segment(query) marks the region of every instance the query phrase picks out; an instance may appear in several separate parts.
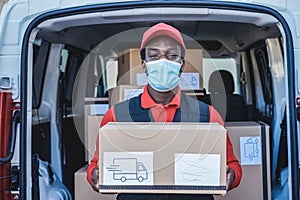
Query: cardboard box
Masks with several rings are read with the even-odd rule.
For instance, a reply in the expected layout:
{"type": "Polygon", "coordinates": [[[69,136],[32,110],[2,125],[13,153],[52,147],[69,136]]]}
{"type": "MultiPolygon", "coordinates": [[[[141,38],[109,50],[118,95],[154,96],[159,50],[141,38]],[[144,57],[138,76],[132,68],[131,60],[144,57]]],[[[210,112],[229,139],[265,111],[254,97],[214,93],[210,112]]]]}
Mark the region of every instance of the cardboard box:
{"type": "Polygon", "coordinates": [[[103,118],[103,116],[88,116],[87,125],[87,132],[86,137],[87,135],[86,148],[88,153],[87,158],[88,163],[93,158],[95,150],[96,150],[96,141],[98,132],[101,122],[103,118]]]}
{"type": "Polygon", "coordinates": [[[139,73],[143,73],[142,64],[141,62],[139,49],[128,49],[128,52],[126,52],[118,58],[118,85],[136,85],[136,74],[139,73]]]}
{"type": "Polygon", "coordinates": [[[74,189],[75,195],[75,200],[114,200],[116,199],[116,195],[110,194],[102,194],[95,191],[92,188],[87,181],[86,176],[87,166],[84,166],[74,173],[74,177],[75,185],[74,189]]]}
{"type": "Polygon", "coordinates": [[[143,92],[144,86],[130,85],[122,85],[112,88],[108,91],[109,101],[109,105],[111,106],[117,103],[124,101],[133,97],[137,96],[143,92]]]}
{"type": "MultiPolygon", "coordinates": [[[[118,85],[142,85],[143,80],[140,81],[136,78],[140,75],[144,73],[140,57],[140,53],[139,49],[130,49],[125,53],[118,58],[118,85]]],[[[198,88],[203,88],[203,83],[202,76],[200,76],[202,73],[202,50],[200,49],[187,49],[186,52],[185,58],[185,62],[184,73],[197,73],[199,81],[198,80],[199,86],[198,88]]],[[[191,74],[187,74],[187,76],[191,76],[191,74]]],[[[143,79],[142,75],[140,78],[143,79]]]]}
{"type": "Polygon", "coordinates": [[[224,127],[216,123],[211,124],[207,123],[145,123],[113,122],[99,129],[99,142],[100,147],[99,156],[100,160],[99,165],[100,173],[99,184],[100,192],[107,193],[178,193],[201,194],[226,194],[226,131],[224,127]]]}
{"type": "Polygon", "coordinates": [[[85,156],[85,161],[89,162],[93,156],[93,149],[95,149],[96,141],[96,135],[97,135],[100,123],[101,123],[102,117],[104,115],[108,108],[108,99],[107,97],[103,98],[94,98],[87,97],[85,98],[84,113],[84,136],[82,139],[84,143],[86,149],[85,156]]]}
{"type": "Polygon", "coordinates": [[[215,196],[215,200],[241,200],[239,199],[248,200],[271,200],[271,192],[270,161],[269,126],[263,123],[259,123],[251,121],[247,122],[228,122],[225,124],[233,146],[235,154],[239,160],[242,166],[243,174],[240,185],[237,188],[230,191],[228,193],[225,197],[215,196]]]}

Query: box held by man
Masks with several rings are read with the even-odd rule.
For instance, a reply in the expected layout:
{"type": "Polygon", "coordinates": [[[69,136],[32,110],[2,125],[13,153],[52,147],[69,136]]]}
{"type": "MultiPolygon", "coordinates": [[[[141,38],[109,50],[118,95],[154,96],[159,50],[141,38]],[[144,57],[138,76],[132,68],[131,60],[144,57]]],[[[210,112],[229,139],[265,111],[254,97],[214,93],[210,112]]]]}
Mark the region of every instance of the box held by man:
{"type": "Polygon", "coordinates": [[[99,179],[99,191],[103,193],[175,193],[198,194],[226,194],[226,129],[222,126],[216,123],[175,123],[111,122],[99,129],[99,168],[100,172],[99,179]]]}

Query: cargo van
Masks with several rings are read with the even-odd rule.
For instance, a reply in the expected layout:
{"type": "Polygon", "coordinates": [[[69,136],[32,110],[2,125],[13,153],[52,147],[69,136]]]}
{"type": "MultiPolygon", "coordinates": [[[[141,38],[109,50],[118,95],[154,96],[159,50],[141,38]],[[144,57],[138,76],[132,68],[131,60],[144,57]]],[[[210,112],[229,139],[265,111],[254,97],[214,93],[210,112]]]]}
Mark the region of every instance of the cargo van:
{"type": "MultiPolygon", "coordinates": [[[[260,179],[263,189],[260,199],[299,199],[299,158],[300,108],[300,3],[296,0],[272,0],[214,1],[152,0],[138,1],[104,0],[100,1],[92,0],[75,1],[63,0],[40,1],[34,0],[9,0],[2,8],[0,18],[0,127],[0,199],[20,199],[24,200],[53,199],[81,199],[93,195],[90,199],[112,199],[116,196],[100,194],[92,190],[86,181],[85,170],[93,154],[98,125],[103,115],[111,105],[113,93],[121,88],[133,89],[117,100],[125,99],[140,92],[145,82],[145,76],[141,70],[139,54],[138,50],[143,32],[152,25],[162,22],[172,25],[181,31],[187,46],[185,77],[181,82],[187,94],[213,105],[219,112],[226,123],[257,122],[269,127],[267,134],[269,139],[261,138],[261,144],[254,140],[249,141],[262,149],[261,162],[254,164],[263,166],[260,179]],[[221,96],[217,96],[210,83],[217,83],[224,91],[221,96]],[[215,72],[217,79],[213,79],[215,72]]],[[[248,166],[242,164],[245,175],[248,166]]],[[[251,159],[258,154],[247,154],[251,159]]],[[[254,182],[247,187],[254,187],[258,184],[254,182]]]]}

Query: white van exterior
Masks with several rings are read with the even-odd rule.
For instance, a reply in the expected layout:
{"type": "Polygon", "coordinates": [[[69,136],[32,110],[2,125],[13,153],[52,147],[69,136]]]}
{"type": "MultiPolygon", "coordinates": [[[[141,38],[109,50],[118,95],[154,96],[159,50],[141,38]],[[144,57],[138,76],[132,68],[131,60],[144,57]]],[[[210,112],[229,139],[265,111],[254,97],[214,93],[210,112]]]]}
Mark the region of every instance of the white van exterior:
{"type": "MultiPolygon", "coordinates": [[[[207,51],[203,58],[204,65],[209,66],[210,61],[216,63],[215,59],[227,58],[220,63],[234,63],[236,92],[244,98],[249,114],[249,120],[260,120],[270,125],[271,135],[271,165],[272,199],[276,199],[284,186],[284,173],[287,173],[286,189],[289,193],[283,197],[289,199],[299,199],[299,178],[300,88],[300,5],[297,0],[217,1],[127,1],[107,0],[97,1],[51,0],[42,2],[35,0],[10,0],[2,7],[0,18],[0,92],[11,92],[15,110],[20,110],[20,125],[16,132],[16,140],[13,157],[9,162],[19,176],[18,187],[9,192],[21,199],[37,199],[45,196],[49,199],[58,197],[50,197],[51,184],[48,189],[41,180],[38,189],[38,195],[33,193],[33,156],[39,154],[40,169],[51,168],[55,174],[54,179],[62,195],[61,199],[74,199],[74,191],[69,186],[74,184],[73,173],[65,176],[65,171],[76,170],[71,167],[88,163],[86,145],[78,149],[78,157],[82,156],[81,162],[77,162],[70,152],[71,143],[66,128],[71,126],[79,132],[78,140],[85,138],[84,119],[84,110],[85,98],[107,97],[107,91],[118,82],[107,83],[114,75],[117,81],[116,71],[103,71],[111,62],[115,66],[119,54],[130,48],[138,48],[141,33],[149,26],[161,21],[172,23],[182,30],[186,37],[195,40],[207,51]],[[286,111],[287,165],[282,171],[279,183],[276,174],[282,132],[281,125],[286,111]],[[95,61],[94,65],[90,64],[94,71],[96,81],[89,79],[91,71],[78,67],[72,72],[68,67],[73,62],[85,63],[95,61]],[[266,68],[260,70],[265,58],[269,59],[266,68]],[[81,72],[81,77],[75,80],[69,77],[81,72]],[[133,28],[138,36],[128,37],[133,28]],[[125,43],[119,43],[123,38],[125,43]],[[100,69],[96,66],[106,66],[100,69]]],[[[199,45],[191,41],[190,46],[199,45]]],[[[203,85],[207,86],[205,75],[203,85]]],[[[44,169],[46,178],[50,175],[44,169]]],[[[203,68],[204,73],[211,74],[203,68]]]]}

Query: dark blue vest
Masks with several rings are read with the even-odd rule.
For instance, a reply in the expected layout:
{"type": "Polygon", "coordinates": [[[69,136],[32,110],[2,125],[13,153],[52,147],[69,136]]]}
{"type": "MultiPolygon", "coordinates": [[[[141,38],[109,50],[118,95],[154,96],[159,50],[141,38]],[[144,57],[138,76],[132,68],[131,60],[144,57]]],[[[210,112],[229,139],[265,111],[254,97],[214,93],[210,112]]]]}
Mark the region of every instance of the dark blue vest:
{"type": "MultiPolygon", "coordinates": [[[[177,109],[174,117],[172,122],[209,122],[209,109],[208,105],[200,101],[194,99],[188,96],[182,92],[180,102],[180,108],[177,109]]],[[[134,97],[130,99],[115,105],[114,109],[116,121],[121,122],[153,122],[154,120],[149,108],[148,110],[141,107],[141,95],[137,96],[139,97],[134,97]]]]}

